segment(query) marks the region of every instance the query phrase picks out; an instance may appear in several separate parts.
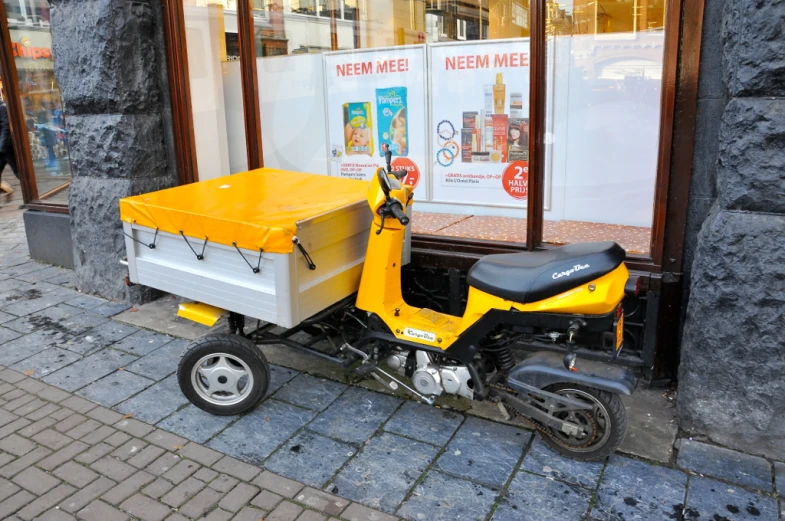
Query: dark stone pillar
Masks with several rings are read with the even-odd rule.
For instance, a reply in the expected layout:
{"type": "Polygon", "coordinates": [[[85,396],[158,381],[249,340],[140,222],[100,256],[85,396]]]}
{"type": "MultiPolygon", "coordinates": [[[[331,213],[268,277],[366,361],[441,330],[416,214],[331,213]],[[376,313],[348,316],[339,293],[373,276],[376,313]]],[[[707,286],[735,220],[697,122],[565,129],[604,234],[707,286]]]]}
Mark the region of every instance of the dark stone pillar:
{"type": "MultiPolygon", "coordinates": [[[[713,441],[743,450],[780,458],[785,451],[785,343],[782,336],[785,323],[785,98],[785,39],[781,36],[785,21],[785,3],[754,0],[727,0],[724,7],[721,40],[722,61],[702,59],[701,75],[715,76],[720,66],[729,102],[723,104],[718,134],[707,130],[701,135],[701,123],[716,118],[717,106],[698,114],[695,162],[713,157],[706,150],[716,150],[716,162],[694,166],[712,170],[702,177],[716,176],[716,201],[697,238],[692,269],[690,293],[682,344],[678,410],[682,428],[709,436],[713,441]]],[[[691,205],[698,207],[704,194],[691,194],[691,205]]],[[[718,32],[717,24],[706,24],[704,32],[718,32]]],[[[707,10],[719,9],[717,2],[706,1],[707,10]]]]}
{"type": "Polygon", "coordinates": [[[84,292],[118,300],[142,301],[151,297],[150,291],[139,286],[128,290],[123,283],[124,269],[118,262],[126,254],[117,203],[120,198],[173,186],[178,182],[173,157],[163,34],[160,0],[129,1],[125,0],[53,0],[51,27],[55,60],[54,69],[63,99],[73,176],[69,196],[77,287],[84,292]]]}

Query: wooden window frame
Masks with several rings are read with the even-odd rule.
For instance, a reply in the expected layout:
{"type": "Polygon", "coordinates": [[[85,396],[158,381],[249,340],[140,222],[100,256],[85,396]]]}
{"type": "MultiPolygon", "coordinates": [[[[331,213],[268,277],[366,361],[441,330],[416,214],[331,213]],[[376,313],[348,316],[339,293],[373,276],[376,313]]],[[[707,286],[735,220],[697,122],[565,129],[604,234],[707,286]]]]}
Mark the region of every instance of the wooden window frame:
{"type": "MultiPolygon", "coordinates": [[[[670,0],[667,4],[657,169],[650,255],[629,254],[627,264],[630,269],[654,274],[663,272],[678,273],[682,271],[682,252],[686,222],[697,93],[701,31],[704,0],[670,0]],[[675,114],[677,102],[679,106],[678,123],[675,114]]],[[[553,248],[543,241],[544,205],[544,144],[546,91],[546,0],[531,0],[531,62],[530,116],[532,131],[529,136],[530,162],[526,244],[414,234],[411,242],[414,261],[436,266],[466,269],[483,255],[553,248]]],[[[172,106],[180,183],[192,182],[197,179],[192,115],[190,105],[182,0],[164,0],[163,4],[172,106]]],[[[263,167],[262,126],[255,49],[254,27],[250,0],[238,0],[238,26],[246,138],[249,169],[263,167]]],[[[331,44],[335,48],[334,33],[331,44]]]]}

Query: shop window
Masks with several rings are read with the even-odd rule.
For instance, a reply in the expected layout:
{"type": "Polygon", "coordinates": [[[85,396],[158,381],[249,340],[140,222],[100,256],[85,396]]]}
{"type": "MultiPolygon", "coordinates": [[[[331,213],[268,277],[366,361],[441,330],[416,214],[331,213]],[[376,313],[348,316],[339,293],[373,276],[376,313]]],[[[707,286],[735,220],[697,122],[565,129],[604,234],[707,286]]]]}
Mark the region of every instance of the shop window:
{"type": "Polygon", "coordinates": [[[414,233],[525,244],[528,178],[529,90],[529,0],[485,0],[470,2],[459,0],[268,0],[253,11],[265,166],[367,180],[383,162],[382,143],[393,147],[393,168],[406,172],[406,182],[415,186],[414,233]]]}
{"type": "MultiPolygon", "coordinates": [[[[49,5],[43,0],[5,1],[12,52],[18,81],[13,91],[18,92],[19,100],[8,99],[9,88],[3,85],[3,97],[6,104],[18,103],[23,111],[32,164],[27,166],[28,179],[22,180],[31,187],[32,199],[26,203],[37,201],[59,205],[67,205],[71,173],[65,119],[60,92],[53,70],[53,59],[51,37],[49,26],[49,5]]],[[[4,181],[11,181],[12,176],[6,169],[4,181]]],[[[25,158],[14,157],[17,163],[21,163],[25,158]]]]}
{"type": "Polygon", "coordinates": [[[183,8],[187,53],[194,140],[199,181],[248,170],[248,166],[238,42],[237,35],[237,0],[183,0],[183,8]]]}
{"type": "Polygon", "coordinates": [[[596,240],[615,240],[630,253],[648,255],[650,251],[658,157],[666,0],[595,1],[574,0],[560,3],[547,2],[547,50],[545,204],[543,238],[546,243],[560,244],[596,240]]]}

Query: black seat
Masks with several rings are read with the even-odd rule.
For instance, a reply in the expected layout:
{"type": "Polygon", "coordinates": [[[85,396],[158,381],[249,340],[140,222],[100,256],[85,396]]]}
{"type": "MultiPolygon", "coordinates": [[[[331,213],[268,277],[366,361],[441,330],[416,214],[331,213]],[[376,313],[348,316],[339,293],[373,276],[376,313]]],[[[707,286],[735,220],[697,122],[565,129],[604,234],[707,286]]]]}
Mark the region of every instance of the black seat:
{"type": "Polygon", "coordinates": [[[495,296],[520,303],[536,302],[559,294],[603,276],[618,267],[625,259],[625,250],[614,242],[594,242],[568,245],[546,251],[491,255],[483,257],[470,269],[467,279],[469,285],[495,296]]]}

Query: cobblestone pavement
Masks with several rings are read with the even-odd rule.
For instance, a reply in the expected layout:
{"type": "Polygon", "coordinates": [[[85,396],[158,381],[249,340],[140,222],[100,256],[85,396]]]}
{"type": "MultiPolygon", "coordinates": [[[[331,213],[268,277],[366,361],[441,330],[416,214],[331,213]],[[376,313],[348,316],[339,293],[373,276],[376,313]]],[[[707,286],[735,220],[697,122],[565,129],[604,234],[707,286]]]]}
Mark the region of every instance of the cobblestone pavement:
{"type": "Polygon", "coordinates": [[[70,271],[29,261],[20,218],[0,217],[0,365],[10,368],[0,371],[0,519],[111,521],[117,519],[316,521],[337,518],[350,521],[425,520],[562,521],[593,520],[779,520],[785,492],[785,464],[694,441],[682,439],[677,459],[668,467],[617,454],[600,463],[579,463],[556,456],[530,431],[423,405],[273,365],[269,396],[259,408],[241,417],[213,417],[189,405],[180,392],[173,372],[187,342],[116,322],[110,318],[128,307],[75,292],[70,271]]]}

